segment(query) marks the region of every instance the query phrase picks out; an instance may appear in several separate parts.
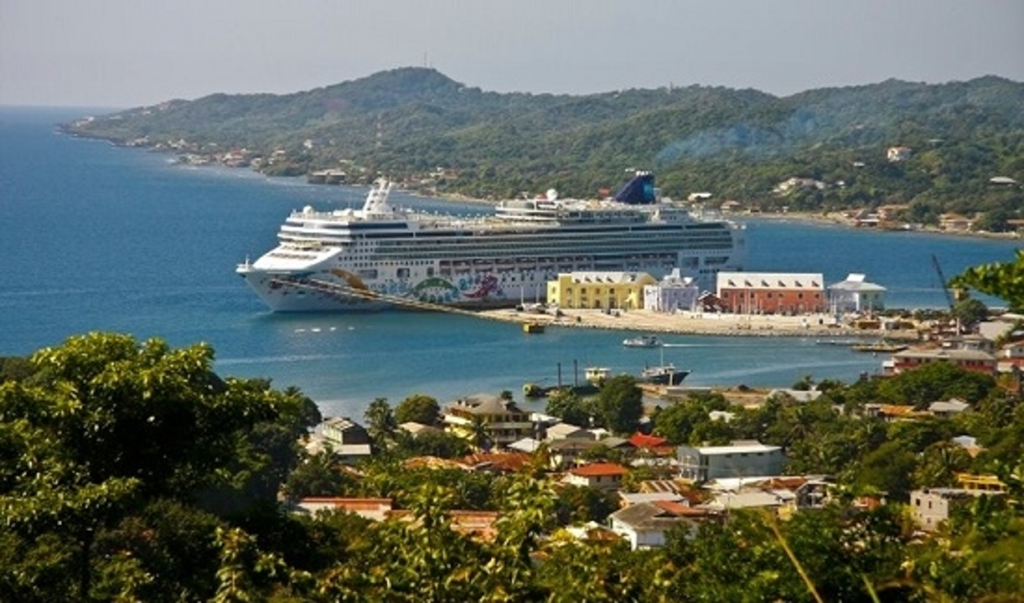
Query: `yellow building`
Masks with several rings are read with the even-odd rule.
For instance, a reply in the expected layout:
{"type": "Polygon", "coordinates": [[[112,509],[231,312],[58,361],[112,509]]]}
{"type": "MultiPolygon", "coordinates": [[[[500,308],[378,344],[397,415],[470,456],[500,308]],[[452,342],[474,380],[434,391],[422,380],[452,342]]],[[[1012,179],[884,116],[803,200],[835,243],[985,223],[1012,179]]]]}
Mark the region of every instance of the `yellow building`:
{"type": "Polygon", "coordinates": [[[988,474],[982,474],[978,475],[963,473],[958,473],[954,476],[962,489],[974,492],[985,492],[1006,493],[1006,486],[996,475],[988,474]]]}
{"type": "Polygon", "coordinates": [[[645,273],[619,272],[598,272],[576,272],[559,274],[557,280],[549,281],[547,287],[547,302],[566,309],[643,309],[643,289],[645,285],[652,285],[658,283],[653,277],[645,273]]]}
{"type": "Polygon", "coordinates": [[[468,440],[474,440],[480,435],[492,445],[506,446],[522,438],[534,435],[533,424],[528,411],[520,409],[513,401],[486,394],[478,394],[458,399],[450,404],[441,412],[446,431],[468,440]]]}

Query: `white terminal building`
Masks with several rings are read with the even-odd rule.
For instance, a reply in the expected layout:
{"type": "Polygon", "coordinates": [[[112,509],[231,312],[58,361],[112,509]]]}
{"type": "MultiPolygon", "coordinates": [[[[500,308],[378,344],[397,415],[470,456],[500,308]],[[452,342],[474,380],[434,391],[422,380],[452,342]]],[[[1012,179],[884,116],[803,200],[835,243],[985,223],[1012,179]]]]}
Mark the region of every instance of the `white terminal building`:
{"type": "Polygon", "coordinates": [[[867,282],[864,274],[850,273],[845,280],[828,287],[830,305],[833,311],[838,313],[859,312],[870,312],[883,310],[885,306],[885,288],[879,285],[867,282]]]}
{"type": "Polygon", "coordinates": [[[643,306],[645,310],[670,313],[681,310],[696,310],[700,293],[700,289],[695,278],[682,276],[679,269],[675,268],[672,272],[656,284],[648,284],[643,287],[643,306]]]}

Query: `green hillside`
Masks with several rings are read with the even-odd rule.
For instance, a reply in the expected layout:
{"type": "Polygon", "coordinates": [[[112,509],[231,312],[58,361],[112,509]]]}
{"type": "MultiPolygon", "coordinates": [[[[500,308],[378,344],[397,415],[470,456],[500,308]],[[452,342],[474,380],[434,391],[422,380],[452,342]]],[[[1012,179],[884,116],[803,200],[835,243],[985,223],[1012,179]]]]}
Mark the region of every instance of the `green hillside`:
{"type": "Polygon", "coordinates": [[[634,89],[584,96],[487,92],[459,83],[430,68],[402,68],[323,88],[286,95],[213,95],[192,101],[177,100],[66,125],[73,134],[217,157],[232,149],[245,149],[245,163],[256,157],[259,169],[270,175],[299,175],[325,168],[344,168],[352,180],[367,180],[377,173],[419,182],[432,189],[484,198],[503,198],[554,187],[566,195],[594,196],[600,188],[616,188],[629,168],[654,169],[665,194],[678,199],[697,191],[712,192],[718,200],[735,199],[748,207],[812,211],[903,204],[902,220],[933,223],[942,212],[985,213],[984,224],[995,231],[1006,227],[1006,219],[1019,218],[1024,199],[1020,184],[992,184],[993,176],[1024,180],[1024,84],[989,76],[968,81],[933,85],[891,80],[872,85],[812,90],[781,98],[758,91],[696,86],[652,90],[634,89]],[[781,182],[793,177],[821,181],[821,185],[794,188],[784,195],[772,191],[781,182]],[[908,146],[911,155],[901,162],[888,162],[886,152],[892,146],[908,146]]]}

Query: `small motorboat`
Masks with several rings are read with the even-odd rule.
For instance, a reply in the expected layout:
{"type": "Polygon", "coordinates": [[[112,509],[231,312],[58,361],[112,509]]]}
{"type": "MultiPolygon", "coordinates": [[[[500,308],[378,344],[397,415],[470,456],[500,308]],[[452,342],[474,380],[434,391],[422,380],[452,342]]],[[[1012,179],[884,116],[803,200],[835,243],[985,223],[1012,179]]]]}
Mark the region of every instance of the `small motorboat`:
{"type": "Polygon", "coordinates": [[[660,340],[655,336],[649,335],[642,335],[624,339],[622,345],[626,347],[651,348],[660,346],[661,344],[660,340]]]}

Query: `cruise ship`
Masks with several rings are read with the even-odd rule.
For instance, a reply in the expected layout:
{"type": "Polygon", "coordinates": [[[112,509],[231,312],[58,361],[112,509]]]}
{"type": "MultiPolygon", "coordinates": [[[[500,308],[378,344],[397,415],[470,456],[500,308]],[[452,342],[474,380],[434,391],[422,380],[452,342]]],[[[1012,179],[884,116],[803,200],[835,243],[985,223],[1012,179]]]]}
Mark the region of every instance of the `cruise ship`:
{"type": "Polygon", "coordinates": [[[373,184],[361,209],[317,211],[308,206],[291,214],[279,230],[277,246],[253,262],[239,264],[237,272],[274,312],[372,310],[393,307],[455,307],[474,309],[514,306],[524,300],[544,301],[547,283],[561,273],[580,271],[644,272],[659,279],[678,268],[683,276],[693,276],[702,289],[713,289],[716,272],[741,270],[745,255],[745,227],[726,219],[704,219],[659,197],[651,172],[639,172],[615,197],[604,200],[560,199],[553,189],[540,198],[507,200],[496,205],[494,212],[481,217],[456,217],[421,214],[389,205],[392,183],[382,179],[373,184]]]}

